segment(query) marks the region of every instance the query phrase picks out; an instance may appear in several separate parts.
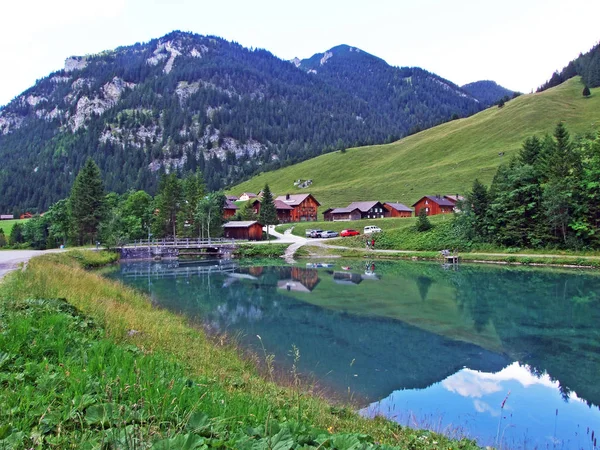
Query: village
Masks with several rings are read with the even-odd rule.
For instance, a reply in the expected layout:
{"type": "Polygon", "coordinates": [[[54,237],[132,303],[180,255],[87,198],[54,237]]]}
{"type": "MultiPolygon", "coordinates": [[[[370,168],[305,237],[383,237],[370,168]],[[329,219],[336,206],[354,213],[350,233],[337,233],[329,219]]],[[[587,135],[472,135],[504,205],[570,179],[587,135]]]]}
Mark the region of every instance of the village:
{"type": "MultiPolygon", "coordinates": [[[[428,216],[451,213],[457,210],[456,206],[458,202],[465,199],[459,195],[438,195],[425,195],[410,207],[398,202],[366,201],[353,202],[345,207],[329,208],[321,213],[323,221],[329,222],[392,218],[409,218],[418,215],[423,208],[428,216]]],[[[257,218],[260,213],[263,191],[257,194],[249,192],[243,192],[239,197],[232,195],[228,196],[223,215],[224,219],[230,219],[223,225],[225,238],[251,240],[263,240],[263,225],[256,220],[235,220],[239,215],[239,210],[245,202],[249,202],[253,212],[257,218]]],[[[301,194],[285,194],[274,198],[274,204],[279,224],[302,222],[319,222],[318,209],[321,204],[310,192],[301,194]]],[[[314,237],[327,237],[319,235],[314,237]]]]}

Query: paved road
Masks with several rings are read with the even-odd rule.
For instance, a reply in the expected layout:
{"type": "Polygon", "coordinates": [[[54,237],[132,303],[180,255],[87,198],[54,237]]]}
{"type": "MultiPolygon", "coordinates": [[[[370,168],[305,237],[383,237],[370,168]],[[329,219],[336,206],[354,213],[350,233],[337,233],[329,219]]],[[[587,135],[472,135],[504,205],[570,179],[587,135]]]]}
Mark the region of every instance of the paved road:
{"type": "Polygon", "coordinates": [[[57,249],[47,250],[42,251],[36,250],[8,250],[0,251],[0,279],[9,272],[18,268],[20,264],[26,262],[33,257],[48,253],[64,251],[57,249]]]}

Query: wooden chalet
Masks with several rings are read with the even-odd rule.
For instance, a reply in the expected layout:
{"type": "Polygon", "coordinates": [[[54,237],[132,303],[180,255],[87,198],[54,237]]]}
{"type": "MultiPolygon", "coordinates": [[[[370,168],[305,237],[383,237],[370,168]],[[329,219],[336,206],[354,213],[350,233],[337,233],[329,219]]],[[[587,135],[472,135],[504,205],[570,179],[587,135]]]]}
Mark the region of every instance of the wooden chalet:
{"type": "Polygon", "coordinates": [[[360,220],[362,216],[361,211],[357,208],[333,208],[335,209],[329,208],[323,213],[325,221],[341,221],[360,220]]]}
{"type": "Polygon", "coordinates": [[[386,217],[387,211],[382,203],[378,201],[368,201],[366,202],[354,202],[349,205],[346,209],[358,209],[361,214],[361,219],[367,219],[382,218],[386,217]]]}
{"type": "Polygon", "coordinates": [[[418,201],[412,205],[415,211],[415,216],[418,216],[421,208],[425,208],[427,215],[433,215],[453,213],[455,205],[455,201],[450,200],[444,196],[439,195],[435,196],[428,195],[423,197],[418,201]]]}
{"type": "Polygon", "coordinates": [[[223,212],[223,217],[224,219],[228,219],[236,215],[238,209],[239,209],[237,205],[228,199],[226,202],[223,212]]]}
{"type": "Polygon", "coordinates": [[[277,197],[274,201],[280,201],[293,208],[290,214],[290,222],[317,221],[318,206],[321,204],[310,194],[285,194],[287,195],[277,197]]]}
{"type": "Polygon", "coordinates": [[[387,212],[386,217],[412,217],[412,209],[404,204],[398,203],[393,203],[387,202],[383,205],[387,212]]]}
{"type": "MultiPolygon", "coordinates": [[[[291,214],[293,210],[293,207],[279,200],[274,200],[274,203],[278,220],[281,223],[287,223],[291,222],[291,214]]],[[[261,200],[255,199],[252,204],[254,213],[258,216],[260,214],[261,200]]]]}
{"type": "Polygon", "coordinates": [[[229,239],[252,240],[259,241],[257,240],[262,240],[263,230],[263,226],[256,221],[231,221],[223,224],[224,233],[224,237],[229,239]]]}

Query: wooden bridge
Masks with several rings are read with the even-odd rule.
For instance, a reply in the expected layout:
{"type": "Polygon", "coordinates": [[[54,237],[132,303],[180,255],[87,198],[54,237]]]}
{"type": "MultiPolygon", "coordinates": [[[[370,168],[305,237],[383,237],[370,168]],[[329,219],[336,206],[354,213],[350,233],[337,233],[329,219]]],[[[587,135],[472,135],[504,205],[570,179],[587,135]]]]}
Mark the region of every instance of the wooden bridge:
{"type": "Polygon", "coordinates": [[[122,259],[147,259],[176,258],[181,255],[190,256],[212,256],[221,257],[229,255],[235,251],[237,247],[236,241],[230,239],[216,238],[206,239],[184,238],[176,238],[176,239],[136,240],[131,243],[122,246],[120,250],[122,259]]]}

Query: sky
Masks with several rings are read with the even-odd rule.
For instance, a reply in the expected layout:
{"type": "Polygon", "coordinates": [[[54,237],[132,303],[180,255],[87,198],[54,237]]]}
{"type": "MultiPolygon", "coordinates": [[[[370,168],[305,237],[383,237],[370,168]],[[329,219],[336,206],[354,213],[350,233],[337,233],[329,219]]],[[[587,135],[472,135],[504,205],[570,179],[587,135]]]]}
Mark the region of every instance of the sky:
{"type": "Polygon", "coordinates": [[[0,41],[3,45],[0,85],[0,106],[5,104],[48,74],[62,68],[66,57],[95,53],[160,37],[174,30],[188,31],[204,35],[216,35],[248,47],[263,48],[283,59],[306,58],[340,44],[349,44],[382,58],[392,65],[422,67],[459,85],[488,78],[509,89],[529,93],[546,81],[553,73],[600,41],[596,18],[600,17],[600,0],[505,0],[498,2],[486,0],[360,0],[305,0],[293,2],[270,0],[9,0],[0,17],[0,41]]]}

